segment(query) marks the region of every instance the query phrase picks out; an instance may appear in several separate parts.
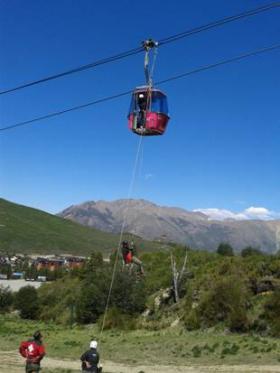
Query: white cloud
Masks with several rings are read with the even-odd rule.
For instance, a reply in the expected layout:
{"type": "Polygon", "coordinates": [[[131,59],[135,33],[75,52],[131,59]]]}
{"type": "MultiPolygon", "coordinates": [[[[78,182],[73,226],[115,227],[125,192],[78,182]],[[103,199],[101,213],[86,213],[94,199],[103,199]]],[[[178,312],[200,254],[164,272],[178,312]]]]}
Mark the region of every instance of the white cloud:
{"type": "Polygon", "coordinates": [[[240,212],[233,212],[229,210],[216,208],[198,209],[194,210],[195,212],[199,212],[203,213],[208,216],[208,220],[224,220],[228,219],[237,220],[273,220],[280,219],[280,213],[275,212],[267,209],[263,207],[256,207],[252,206],[240,212]]]}
{"type": "Polygon", "coordinates": [[[246,209],[245,212],[249,217],[263,219],[267,219],[273,215],[273,212],[272,212],[267,209],[263,207],[253,207],[253,206],[246,209]]]}

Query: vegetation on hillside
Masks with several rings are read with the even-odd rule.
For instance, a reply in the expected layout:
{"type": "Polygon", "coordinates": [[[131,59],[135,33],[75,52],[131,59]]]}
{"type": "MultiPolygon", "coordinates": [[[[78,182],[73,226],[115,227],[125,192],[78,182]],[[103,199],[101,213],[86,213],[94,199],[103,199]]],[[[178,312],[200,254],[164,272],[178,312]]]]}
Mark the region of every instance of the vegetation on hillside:
{"type": "Polygon", "coordinates": [[[2,310],[16,308],[24,318],[52,321],[66,325],[96,323],[106,328],[159,330],[168,327],[175,322],[179,322],[187,331],[219,328],[235,333],[257,333],[263,335],[280,336],[280,317],[278,312],[280,303],[280,257],[267,255],[250,250],[251,255],[241,255],[235,256],[226,254],[197,251],[174,245],[169,245],[170,250],[165,252],[143,253],[142,258],[145,265],[145,276],[141,277],[137,272],[119,264],[114,272],[113,262],[104,262],[101,253],[93,253],[87,262],[85,267],[68,272],[55,282],[44,285],[31,296],[36,301],[31,310],[27,300],[26,290],[22,289],[16,295],[12,306],[7,290],[3,289],[0,299],[3,303],[2,310]],[[179,269],[187,256],[187,264],[183,279],[179,285],[178,291],[179,301],[174,297],[173,276],[170,266],[170,253],[179,269]],[[109,300],[108,296],[113,273],[114,279],[109,300]],[[108,311],[104,319],[104,312],[108,301],[108,311]],[[9,299],[5,301],[5,293],[9,299]]]}

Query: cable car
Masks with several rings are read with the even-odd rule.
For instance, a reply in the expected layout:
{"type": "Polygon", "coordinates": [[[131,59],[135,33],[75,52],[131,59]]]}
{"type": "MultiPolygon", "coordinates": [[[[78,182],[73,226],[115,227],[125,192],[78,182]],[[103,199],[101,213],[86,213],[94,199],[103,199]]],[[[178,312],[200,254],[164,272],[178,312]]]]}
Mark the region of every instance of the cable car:
{"type": "Polygon", "coordinates": [[[129,129],[135,133],[142,136],[161,135],[165,132],[167,124],[169,120],[167,98],[165,94],[159,89],[151,88],[148,86],[144,86],[142,87],[137,87],[134,91],[132,95],[131,103],[129,112],[128,117],[129,129]]]}
{"type": "Polygon", "coordinates": [[[128,125],[130,130],[135,133],[142,136],[148,136],[161,135],[165,132],[169,119],[167,97],[162,91],[153,87],[152,80],[152,75],[155,63],[155,53],[152,69],[149,69],[149,53],[151,49],[155,49],[157,47],[158,43],[150,39],[143,42],[143,46],[146,52],[144,63],[144,69],[146,80],[146,85],[141,87],[136,87],[132,94],[131,102],[128,117],[128,125]]]}

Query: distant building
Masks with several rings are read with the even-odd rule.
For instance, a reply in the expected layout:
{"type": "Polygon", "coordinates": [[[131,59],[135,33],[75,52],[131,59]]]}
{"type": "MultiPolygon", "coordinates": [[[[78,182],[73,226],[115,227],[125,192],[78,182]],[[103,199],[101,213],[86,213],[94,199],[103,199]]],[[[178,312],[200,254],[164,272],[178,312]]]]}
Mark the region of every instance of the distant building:
{"type": "Polygon", "coordinates": [[[60,259],[51,259],[41,258],[37,258],[35,262],[35,264],[37,271],[41,270],[42,269],[47,269],[51,271],[54,271],[58,269],[63,267],[64,263],[64,260],[60,259]]]}
{"type": "Polygon", "coordinates": [[[33,262],[37,270],[38,271],[42,269],[47,269],[51,271],[53,271],[62,268],[74,269],[75,268],[81,268],[85,263],[85,258],[81,257],[68,256],[58,257],[53,258],[49,257],[37,257],[35,261],[33,262]]]}
{"type": "Polygon", "coordinates": [[[85,264],[85,258],[77,257],[69,257],[65,258],[65,264],[69,269],[80,268],[85,264]]]}

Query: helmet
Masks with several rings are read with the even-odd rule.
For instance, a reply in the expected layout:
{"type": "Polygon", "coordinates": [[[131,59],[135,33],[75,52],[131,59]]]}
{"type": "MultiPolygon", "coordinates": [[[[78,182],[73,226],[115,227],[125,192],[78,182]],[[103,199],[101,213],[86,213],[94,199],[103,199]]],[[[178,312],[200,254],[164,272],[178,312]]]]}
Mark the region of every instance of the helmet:
{"type": "Polygon", "coordinates": [[[97,343],[98,345],[97,341],[93,340],[90,342],[90,348],[95,348],[96,350],[97,347],[97,343]]]}

